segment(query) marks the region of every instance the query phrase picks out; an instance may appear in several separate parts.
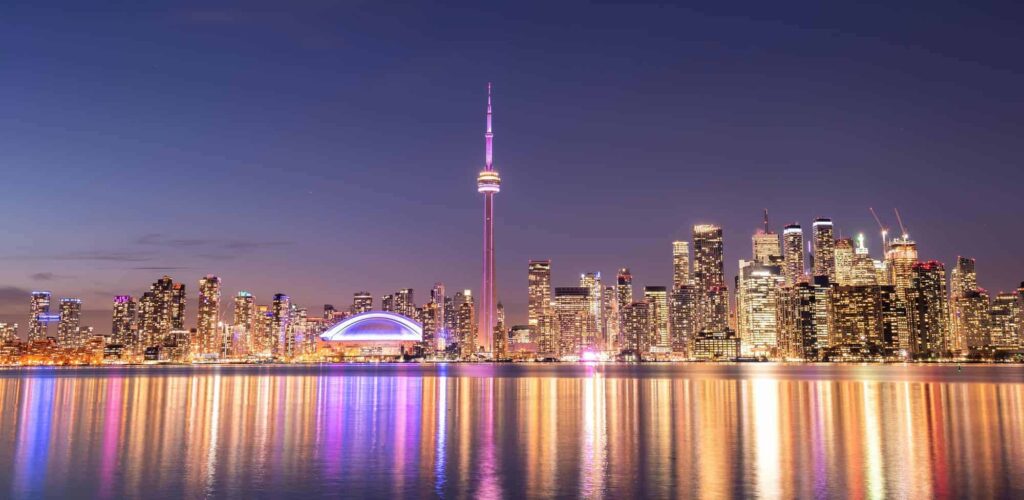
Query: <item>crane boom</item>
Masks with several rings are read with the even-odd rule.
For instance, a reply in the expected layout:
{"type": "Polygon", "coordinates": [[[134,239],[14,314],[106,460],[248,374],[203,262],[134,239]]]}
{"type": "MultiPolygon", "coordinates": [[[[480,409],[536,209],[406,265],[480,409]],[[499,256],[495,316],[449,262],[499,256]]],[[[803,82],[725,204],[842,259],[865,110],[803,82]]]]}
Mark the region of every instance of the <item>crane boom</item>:
{"type": "Polygon", "coordinates": [[[883,250],[882,254],[884,260],[887,250],[887,235],[889,230],[880,220],[880,219],[872,207],[868,207],[870,212],[874,218],[880,229],[883,250]]]}
{"type": "Polygon", "coordinates": [[[908,239],[908,234],[906,229],[903,223],[899,212],[898,209],[894,208],[894,211],[901,229],[902,235],[904,239],[908,239]]]}

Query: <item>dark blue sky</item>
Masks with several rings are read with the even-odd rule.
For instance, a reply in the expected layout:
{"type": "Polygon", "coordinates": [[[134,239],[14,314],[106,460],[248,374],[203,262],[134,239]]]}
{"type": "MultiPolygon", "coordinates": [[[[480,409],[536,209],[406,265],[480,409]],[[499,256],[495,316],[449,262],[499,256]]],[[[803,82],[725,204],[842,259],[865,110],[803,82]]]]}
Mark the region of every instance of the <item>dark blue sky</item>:
{"type": "Polygon", "coordinates": [[[551,2],[510,6],[476,2],[457,7],[314,2],[166,5],[125,2],[98,9],[33,2],[0,9],[0,158],[4,235],[0,253],[0,312],[5,319],[27,322],[27,289],[46,288],[58,296],[83,296],[101,332],[107,330],[110,295],[140,292],[164,272],[188,283],[193,321],[196,280],[206,272],[223,276],[226,294],[249,288],[264,302],[277,290],[316,310],[325,302],[348,304],[353,291],[366,288],[377,295],[411,285],[422,302],[432,282],[442,280],[452,289],[479,287],[481,201],[473,181],[482,164],[485,83],[495,81],[495,157],[505,185],[496,199],[499,295],[516,321],[524,321],[526,260],[552,258],[556,285],[573,285],[579,272],[631,266],[638,284],[670,284],[670,242],[701,221],[724,225],[729,275],[750,252],[750,237],[766,206],[778,231],[784,223],[831,215],[844,235],[865,231],[874,254],[879,250],[877,230],[866,207],[873,206],[895,227],[890,207],[899,207],[923,257],[951,262],[958,253],[977,257],[981,284],[995,291],[1013,288],[1024,276],[1021,206],[1024,117],[1024,17],[1019,6],[967,3],[836,6],[835,2],[669,5],[551,2]]]}

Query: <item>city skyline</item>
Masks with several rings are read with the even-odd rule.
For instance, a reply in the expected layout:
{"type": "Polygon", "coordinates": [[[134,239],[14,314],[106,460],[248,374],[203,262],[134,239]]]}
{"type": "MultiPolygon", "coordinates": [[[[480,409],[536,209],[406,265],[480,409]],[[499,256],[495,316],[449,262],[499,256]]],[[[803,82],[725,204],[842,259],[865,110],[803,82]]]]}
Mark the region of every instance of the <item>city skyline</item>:
{"type": "MultiPolygon", "coordinates": [[[[479,287],[479,196],[469,191],[480,166],[478,92],[483,81],[501,82],[501,163],[515,167],[504,173],[498,246],[497,293],[514,325],[526,322],[523,267],[529,259],[552,259],[554,286],[573,286],[579,273],[630,267],[638,285],[671,286],[671,262],[663,258],[666,242],[687,238],[693,223],[723,226],[728,279],[767,206],[777,231],[797,220],[808,238],[814,217],[830,217],[844,238],[863,231],[873,252],[880,248],[869,206],[878,208],[887,226],[897,226],[887,207],[899,207],[924,259],[952,264],[959,254],[977,258],[979,279],[990,291],[1013,290],[1024,270],[1016,250],[1024,245],[1012,207],[1021,176],[1013,100],[1020,79],[1012,75],[1017,37],[992,44],[994,29],[982,12],[957,12],[960,46],[949,45],[945,23],[903,12],[835,11],[810,21],[794,9],[743,17],[723,7],[700,11],[664,8],[652,21],[652,6],[626,12],[612,6],[546,12],[551,18],[580,20],[569,35],[556,26],[502,15],[471,25],[453,11],[436,28],[415,20],[418,7],[394,13],[414,26],[451,33],[454,48],[405,33],[386,52],[410,68],[361,55],[338,39],[365,36],[380,25],[314,24],[321,43],[309,44],[288,28],[262,40],[271,19],[239,11],[134,11],[94,15],[89,23],[53,18],[30,6],[12,9],[3,41],[26,48],[13,55],[0,142],[7,154],[6,181],[17,188],[0,200],[6,224],[0,271],[0,318],[26,326],[26,295],[36,288],[83,300],[83,325],[103,325],[111,296],[145,291],[143,285],[166,273],[192,287],[209,272],[222,278],[229,293],[245,288],[264,298],[283,290],[301,304],[337,303],[359,289],[377,296],[408,286],[423,290],[440,280],[453,290],[479,287]],[[484,34],[477,25],[510,32],[515,42],[497,51],[469,43],[484,34]],[[836,28],[838,39],[804,28],[779,39],[778,20],[836,28]],[[628,41],[631,53],[658,45],[648,61],[618,62],[615,42],[628,41]],[[840,51],[845,60],[818,58],[814,46],[840,51]],[[258,43],[247,49],[218,38],[222,33],[258,43]],[[901,43],[904,25],[916,27],[915,47],[901,43]],[[118,44],[117,35],[150,41],[138,47],[118,44]],[[893,21],[865,32],[864,17],[893,21]],[[742,49],[755,38],[763,44],[755,57],[742,49]],[[599,56],[577,57],[582,47],[602,49],[599,56]],[[84,64],[106,53],[101,71],[84,64]],[[195,68],[205,70],[203,82],[187,78],[195,68]],[[195,59],[177,57],[182,50],[207,54],[195,59]],[[541,41],[547,50],[527,59],[541,41]],[[340,67],[363,70],[358,79],[340,67]],[[98,28],[110,38],[89,37],[98,28]],[[794,57],[814,65],[793,65],[794,57]]],[[[307,22],[320,13],[300,9],[295,15],[307,22]]]]}

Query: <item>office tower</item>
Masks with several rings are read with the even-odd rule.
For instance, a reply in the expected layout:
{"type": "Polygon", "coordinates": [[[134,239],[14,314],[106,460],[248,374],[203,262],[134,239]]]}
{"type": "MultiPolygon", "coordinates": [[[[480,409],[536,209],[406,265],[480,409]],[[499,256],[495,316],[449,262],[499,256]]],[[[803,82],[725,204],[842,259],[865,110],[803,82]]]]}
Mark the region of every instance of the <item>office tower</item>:
{"type": "Polygon", "coordinates": [[[352,315],[368,312],[373,310],[373,299],[371,293],[364,291],[360,291],[353,294],[353,300],[351,308],[352,315]]]}
{"type": "Polygon", "coordinates": [[[60,318],[58,324],[58,332],[57,339],[58,345],[64,348],[80,347],[83,343],[79,337],[79,332],[81,316],[81,310],[82,300],[75,298],[62,298],[60,301],[60,318]]]}
{"type": "Polygon", "coordinates": [[[285,357],[292,357],[295,353],[295,345],[294,330],[290,327],[291,311],[291,302],[289,297],[282,293],[278,293],[273,296],[271,308],[272,318],[270,335],[275,339],[275,351],[278,356],[285,357]]]}
{"type": "Polygon", "coordinates": [[[698,295],[697,312],[695,316],[695,331],[726,329],[728,320],[728,293],[724,277],[724,260],[722,230],[719,226],[707,224],[693,226],[693,233],[692,237],[694,249],[693,282],[698,295]]]}
{"type": "Polygon", "coordinates": [[[874,270],[876,284],[883,286],[893,285],[892,278],[887,262],[884,260],[874,260],[873,258],[872,262],[874,270]]]}
{"type": "Polygon", "coordinates": [[[812,281],[814,293],[814,316],[815,338],[812,351],[817,358],[815,359],[820,359],[829,345],[830,338],[829,329],[829,316],[830,286],[828,276],[813,276],[812,281]]]}
{"type": "Polygon", "coordinates": [[[764,227],[756,232],[752,238],[752,253],[754,262],[764,265],[780,265],[782,261],[782,255],[780,244],[779,235],[771,230],[769,226],[767,210],[764,210],[764,227]]]}
{"type": "Polygon", "coordinates": [[[410,288],[398,290],[393,296],[394,304],[393,311],[412,319],[415,315],[414,291],[410,288]]]}
{"type": "Polygon", "coordinates": [[[557,353],[558,357],[573,356],[579,356],[586,345],[584,343],[586,333],[590,322],[590,302],[589,297],[590,289],[585,287],[556,287],[554,295],[554,308],[557,342],[557,353]]]}
{"type": "Polygon", "coordinates": [[[673,353],[688,355],[694,334],[693,323],[697,299],[695,287],[691,285],[683,285],[673,291],[670,303],[670,339],[671,349],[673,353]]]}
{"type": "Polygon", "coordinates": [[[886,284],[878,286],[879,292],[882,322],[881,347],[883,354],[890,357],[906,358],[910,348],[910,318],[906,303],[896,290],[895,286],[886,284]]]}
{"type": "Polygon", "coordinates": [[[817,358],[816,345],[815,312],[815,288],[812,283],[804,282],[799,282],[782,288],[778,291],[778,300],[779,356],[785,359],[796,360],[809,360],[817,358]]]}
{"type": "Polygon", "coordinates": [[[669,326],[669,317],[668,294],[665,286],[644,286],[644,301],[648,303],[650,337],[648,343],[651,352],[664,354],[671,351],[671,342],[669,326]]]}
{"type": "Polygon", "coordinates": [[[431,354],[444,352],[447,345],[447,331],[445,327],[447,323],[447,316],[445,284],[438,282],[432,287],[430,301],[425,311],[428,315],[432,315],[432,344],[427,351],[431,354]]]}
{"type": "Polygon", "coordinates": [[[620,315],[619,320],[619,327],[620,333],[624,331],[624,315],[626,306],[633,304],[633,299],[632,276],[629,268],[620,268],[616,277],[616,298],[620,315]]]}
{"type": "Polygon", "coordinates": [[[588,322],[584,330],[582,342],[585,348],[599,351],[604,343],[601,326],[603,322],[603,312],[602,295],[603,289],[600,272],[583,273],[580,278],[580,287],[589,289],[588,298],[588,322]]]}
{"type": "Polygon", "coordinates": [[[639,357],[641,357],[649,353],[650,325],[650,314],[649,310],[650,306],[647,302],[634,302],[629,304],[624,308],[623,315],[623,351],[632,353],[639,357]]]}
{"type": "Polygon", "coordinates": [[[977,310],[980,306],[980,295],[977,283],[974,259],[958,255],[957,262],[950,274],[950,294],[949,298],[951,346],[954,351],[966,352],[970,347],[978,348],[979,334],[978,330],[981,326],[976,323],[981,313],[977,310]],[[972,347],[968,345],[968,337],[972,338],[972,347]]]}
{"type": "Polygon", "coordinates": [[[197,323],[197,332],[199,341],[198,350],[199,354],[213,354],[220,352],[220,340],[218,336],[218,328],[221,297],[221,281],[217,276],[207,275],[199,280],[197,323]]]}
{"type": "Polygon", "coordinates": [[[500,301],[496,307],[496,322],[495,329],[493,333],[493,358],[497,360],[508,359],[508,336],[505,324],[505,316],[504,309],[500,301]]]}
{"type": "Polygon", "coordinates": [[[775,265],[766,265],[754,261],[741,267],[737,292],[737,330],[740,334],[741,352],[745,355],[763,356],[774,358],[779,356],[779,328],[777,315],[779,306],[779,292],[784,283],[781,266],[775,265]]]}
{"type": "Polygon", "coordinates": [[[958,256],[956,265],[950,274],[950,287],[951,297],[963,296],[966,292],[978,289],[975,259],[967,257],[958,256]]]}
{"type": "Polygon", "coordinates": [[[618,299],[615,286],[606,286],[602,294],[603,308],[602,318],[603,322],[602,329],[602,335],[604,343],[600,348],[605,351],[613,351],[617,349],[620,331],[620,315],[618,307],[618,299]]]}
{"type": "Polygon", "coordinates": [[[442,323],[438,321],[443,310],[443,306],[432,300],[420,308],[418,321],[422,324],[423,334],[421,346],[425,355],[429,356],[433,356],[443,351],[443,345],[439,347],[439,338],[442,323]]]}
{"type": "Polygon", "coordinates": [[[0,322],[0,344],[14,342],[18,340],[18,324],[14,323],[4,323],[0,322]]]}
{"type": "MultiPolygon", "coordinates": [[[[875,262],[871,259],[867,248],[864,242],[864,238],[863,234],[859,234],[856,241],[856,247],[854,251],[848,276],[848,281],[851,286],[871,286],[885,284],[878,282],[875,262]]],[[[838,268],[838,259],[837,261],[837,270],[838,268]]]]}
{"type": "Polygon", "coordinates": [[[956,312],[951,316],[958,317],[956,323],[960,330],[953,332],[952,348],[966,354],[988,347],[991,343],[990,330],[991,326],[989,322],[991,309],[990,298],[987,292],[982,289],[965,290],[962,296],[956,299],[956,312]]]}
{"type": "Polygon", "coordinates": [[[250,292],[242,290],[238,292],[234,300],[233,323],[236,329],[238,336],[235,340],[238,347],[237,352],[247,354],[255,351],[256,342],[255,342],[257,315],[257,310],[254,297],[250,292]]]}
{"type": "Polygon", "coordinates": [[[251,349],[251,354],[262,357],[271,357],[277,348],[278,338],[274,328],[275,316],[270,305],[256,305],[256,316],[254,322],[253,345],[251,349]]]}
{"type": "Polygon", "coordinates": [[[816,218],[812,225],[812,244],[813,248],[812,271],[812,276],[827,276],[833,283],[836,279],[835,272],[835,260],[834,253],[835,245],[833,225],[831,219],[825,218],[816,218]]]}
{"type": "Polygon", "coordinates": [[[456,313],[455,331],[459,344],[460,356],[464,359],[468,359],[479,352],[479,346],[477,342],[478,334],[478,325],[476,319],[476,305],[471,290],[467,289],[455,294],[454,301],[454,306],[456,313]]]}
{"type": "Polygon", "coordinates": [[[35,291],[31,293],[30,308],[30,313],[28,339],[30,341],[45,339],[48,335],[49,312],[51,297],[50,291],[35,291]]]}
{"type": "Polygon", "coordinates": [[[553,317],[551,293],[551,260],[530,260],[528,264],[528,324],[534,337],[538,352],[544,355],[555,355],[557,351],[557,346],[555,342],[554,321],[553,317]]]}
{"type": "Polygon", "coordinates": [[[842,286],[848,286],[852,284],[852,280],[854,253],[854,247],[852,238],[842,238],[834,241],[834,255],[833,259],[835,283],[842,286]]]}
{"type": "Polygon", "coordinates": [[[843,348],[868,348],[872,346],[878,347],[882,346],[882,309],[880,292],[877,286],[864,286],[838,285],[831,288],[829,304],[830,338],[829,346],[834,349],[843,348]]]}
{"type": "Polygon", "coordinates": [[[493,198],[500,190],[500,176],[493,166],[493,143],[491,89],[492,84],[488,83],[488,99],[486,117],[485,148],[485,166],[478,176],[478,192],[484,195],[484,227],[483,278],[481,304],[479,318],[480,343],[484,352],[491,352],[491,338],[496,320],[495,299],[496,288],[495,281],[495,257],[493,223],[493,198]]]}
{"type": "Polygon", "coordinates": [[[989,320],[992,346],[999,350],[1008,350],[1012,351],[1023,347],[1021,335],[1023,321],[1021,306],[1017,296],[1012,293],[998,293],[994,299],[991,307],[989,320]]]}
{"type": "Polygon", "coordinates": [[[174,283],[171,290],[170,299],[170,330],[185,330],[185,316],[186,302],[185,285],[182,283],[174,283]]]}
{"type": "Polygon", "coordinates": [[[783,233],[783,247],[784,269],[783,274],[788,285],[793,285],[800,281],[804,273],[803,235],[801,226],[796,223],[785,226],[783,233]]]}
{"type": "Polygon", "coordinates": [[[379,310],[389,312],[395,312],[395,302],[393,294],[389,294],[381,297],[381,306],[379,310]]]}
{"type": "Polygon", "coordinates": [[[913,266],[918,263],[918,255],[916,243],[905,236],[891,240],[890,241],[886,258],[886,264],[891,275],[890,283],[895,286],[898,293],[907,301],[907,292],[911,285],[914,275],[913,270],[913,266]]]}
{"type": "Polygon", "coordinates": [[[678,290],[680,287],[689,285],[690,281],[689,242],[685,241],[674,241],[672,244],[673,268],[673,291],[678,290]]]}
{"type": "Polygon", "coordinates": [[[947,289],[944,266],[937,260],[914,264],[911,269],[911,284],[906,293],[908,298],[908,310],[910,318],[910,351],[916,359],[934,359],[947,356],[949,351],[948,332],[947,289]]]}

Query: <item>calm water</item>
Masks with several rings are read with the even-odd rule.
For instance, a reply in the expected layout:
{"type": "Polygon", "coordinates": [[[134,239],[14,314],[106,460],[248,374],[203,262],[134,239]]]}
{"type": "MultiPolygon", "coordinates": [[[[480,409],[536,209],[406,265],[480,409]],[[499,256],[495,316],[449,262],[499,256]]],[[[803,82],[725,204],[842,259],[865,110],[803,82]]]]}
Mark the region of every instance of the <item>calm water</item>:
{"type": "Polygon", "coordinates": [[[1024,366],[924,366],[688,365],[437,365],[380,365],[89,369],[0,371],[0,497],[278,497],[367,496],[430,497],[671,496],[872,497],[1024,497],[1024,366]]]}

